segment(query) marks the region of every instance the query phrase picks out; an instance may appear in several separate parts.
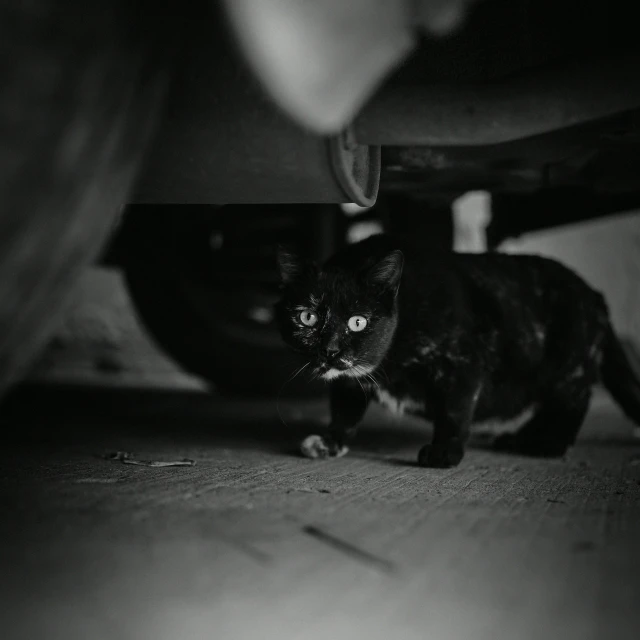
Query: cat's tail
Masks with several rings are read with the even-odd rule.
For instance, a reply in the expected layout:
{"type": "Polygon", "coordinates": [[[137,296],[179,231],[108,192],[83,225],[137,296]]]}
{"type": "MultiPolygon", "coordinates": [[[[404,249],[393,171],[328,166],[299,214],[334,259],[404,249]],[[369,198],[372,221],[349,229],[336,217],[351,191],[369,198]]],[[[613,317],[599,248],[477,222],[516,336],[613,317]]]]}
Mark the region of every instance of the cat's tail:
{"type": "Polygon", "coordinates": [[[636,425],[640,428],[640,372],[632,364],[623,346],[610,325],[609,324],[603,345],[601,365],[600,369],[603,384],[623,411],[636,425]]]}

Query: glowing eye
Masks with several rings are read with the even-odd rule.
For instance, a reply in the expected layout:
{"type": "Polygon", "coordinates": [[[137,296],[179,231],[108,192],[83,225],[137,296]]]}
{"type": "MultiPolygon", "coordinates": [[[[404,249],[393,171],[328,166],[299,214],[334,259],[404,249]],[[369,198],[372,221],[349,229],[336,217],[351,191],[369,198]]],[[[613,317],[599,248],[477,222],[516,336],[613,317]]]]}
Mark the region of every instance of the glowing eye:
{"type": "Polygon", "coordinates": [[[364,317],[360,316],[352,316],[348,321],[348,326],[351,331],[356,332],[362,331],[367,325],[367,321],[364,317]]]}
{"type": "Polygon", "coordinates": [[[301,312],[299,317],[301,322],[306,326],[313,327],[317,322],[318,318],[317,314],[312,311],[305,310],[301,312]]]}

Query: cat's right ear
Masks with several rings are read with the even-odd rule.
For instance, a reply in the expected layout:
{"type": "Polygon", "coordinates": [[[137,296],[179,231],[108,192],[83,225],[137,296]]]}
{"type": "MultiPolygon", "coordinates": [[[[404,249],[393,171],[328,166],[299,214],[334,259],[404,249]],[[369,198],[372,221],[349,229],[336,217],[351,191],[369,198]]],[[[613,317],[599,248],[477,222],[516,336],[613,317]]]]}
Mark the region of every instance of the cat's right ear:
{"type": "Polygon", "coordinates": [[[310,275],[314,268],[313,264],[308,262],[301,258],[295,253],[285,246],[279,246],[277,250],[277,260],[279,269],[281,284],[285,286],[299,282],[310,275]]]}
{"type": "Polygon", "coordinates": [[[367,275],[368,282],[372,285],[381,289],[391,291],[395,294],[397,294],[401,279],[404,263],[404,258],[401,250],[394,250],[372,267],[369,271],[367,275]]]}

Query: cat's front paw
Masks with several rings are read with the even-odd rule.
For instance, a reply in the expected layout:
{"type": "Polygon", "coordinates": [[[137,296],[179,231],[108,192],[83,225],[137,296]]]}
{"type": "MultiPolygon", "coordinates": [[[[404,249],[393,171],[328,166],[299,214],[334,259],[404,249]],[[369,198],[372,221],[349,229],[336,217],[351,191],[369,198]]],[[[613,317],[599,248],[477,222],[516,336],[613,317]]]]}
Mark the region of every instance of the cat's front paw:
{"type": "Polygon", "coordinates": [[[460,463],[464,455],[464,444],[459,440],[453,440],[445,444],[439,445],[428,444],[422,447],[418,455],[418,464],[423,467],[436,468],[448,468],[456,466],[460,463]]]}
{"type": "Polygon", "coordinates": [[[324,459],[344,456],[348,451],[348,447],[339,445],[329,438],[318,435],[310,435],[301,442],[300,449],[301,453],[306,457],[314,459],[324,459]]]}

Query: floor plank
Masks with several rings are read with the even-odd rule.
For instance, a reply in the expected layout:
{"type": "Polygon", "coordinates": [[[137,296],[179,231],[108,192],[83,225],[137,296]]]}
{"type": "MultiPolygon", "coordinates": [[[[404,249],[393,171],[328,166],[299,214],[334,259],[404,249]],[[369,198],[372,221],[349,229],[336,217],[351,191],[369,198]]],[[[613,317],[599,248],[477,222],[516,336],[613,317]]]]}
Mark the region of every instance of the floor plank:
{"type": "Polygon", "coordinates": [[[630,426],[607,401],[596,404],[580,441],[565,461],[537,461],[471,449],[460,468],[444,471],[419,469],[413,461],[427,435],[414,424],[372,410],[359,442],[348,457],[323,464],[294,456],[295,443],[325,417],[322,403],[288,403],[277,410],[273,402],[224,401],[195,393],[107,392],[56,389],[20,394],[1,412],[7,444],[0,469],[0,502],[4,505],[0,531],[0,589],[6,638],[85,640],[202,638],[319,639],[435,638],[457,640],[486,638],[587,640],[639,638],[640,634],[640,442],[632,439],[630,426]],[[143,458],[194,458],[194,467],[145,468],[103,459],[101,454],[117,450],[134,452],[143,458]]]}

